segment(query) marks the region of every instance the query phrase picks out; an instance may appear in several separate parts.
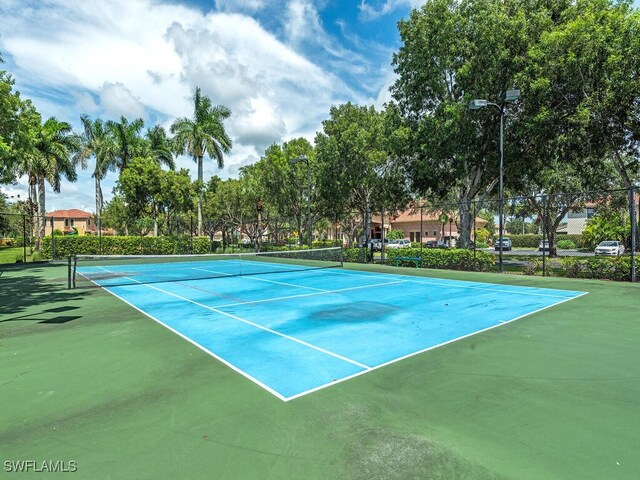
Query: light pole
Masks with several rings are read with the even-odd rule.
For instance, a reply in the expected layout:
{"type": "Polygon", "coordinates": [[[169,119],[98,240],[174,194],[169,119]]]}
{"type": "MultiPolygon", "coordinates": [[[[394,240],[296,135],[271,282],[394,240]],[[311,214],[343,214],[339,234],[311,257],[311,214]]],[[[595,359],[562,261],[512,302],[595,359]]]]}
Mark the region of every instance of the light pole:
{"type": "Polygon", "coordinates": [[[312,241],[312,235],[311,230],[312,226],[311,219],[311,183],[310,166],[308,158],[306,155],[300,155],[299,157],[290,159],[289,162],[291,165],[296,164],[300,162],[305,162],[307,167],[307,227],[308,243],[311,248],[312,241]]]}
{"type": "Polygon", "coordinates": [[[468,108],[472,110],[476,110],[484,107],[491,106],[498,108],[500,112],[500,153],[499,176],[499,237],[498,241],[499,245],[499,272],[503,274],[503,193],[503,174],[504,148],[503,144],[504,132],[504,116],[506,103],[512,103],[520,97],[520,90],[508,90],[501,95],[501,105],[482,99],[475,99],[470,102],[468,108]]]}

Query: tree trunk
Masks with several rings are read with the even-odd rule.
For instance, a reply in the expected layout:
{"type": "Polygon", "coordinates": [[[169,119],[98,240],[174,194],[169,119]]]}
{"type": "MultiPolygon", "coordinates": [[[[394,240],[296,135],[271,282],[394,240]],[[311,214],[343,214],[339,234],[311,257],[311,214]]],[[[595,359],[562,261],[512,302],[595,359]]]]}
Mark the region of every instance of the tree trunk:
{"type": "Polygon", "coordinates": [[[45,235],[46,221],[45,191],[45,180],[43,175],[38,175],[38,203],[39,229],[39,233],[37,237],[36,248],[37,252],[41,250],[41,242],[45,235]]]}
{"type": "Polygon", "coordinates": [[[158,209],[157,205],[154,205],[154,210],[153,208],[154,214],[154,225],[153,229],[154,233],[154,237],[158,238],[158,209]]]}
{"type": "Polygon", "coordinates": [[[198,198],[198,224],[197,228],[198,236],[202,236],[203,212],[202,214],[203,206],[203,195],[202,191],[203,173],[203,157],[199,156],[197,160],[198,174],[199,187],[198,198]]]}
{"type": "Polygon", "coordinates": [[[101,232],[101,213],[103,206],[103,197],[101,188],[100,179],[98,175],[95,176],[96,212],[96,228],[99,228],[98,234],[102,233],[101,232]]]}
{"type": "Polygon", "coordinates": [[[461,196],[459,200],[459,208],[458,233],[459,237],[458,240],[459,244],[458,246],[462,248],[468,248],[471,240],[471,233],[473,226],[473,220],[471,213],[471,201],[465,196],[461,196]]]}
{"type": "Polygon", "coordinates": [[[40,233],[40,216],[35,212],[38,207],[36,186],[37,184],[37,179],[35,175],[31,175],[29,179],[29,214],[31,217],[32,228],[33,230],[32,235],[35,236],[36,244],[36,250],[39,251],[40,245],[39,235],[40,233]]]}
{"type": "Polygon", "coordinates": [[[366,248],[369,238],[371,219],[371,209],[368,201],[365,206],[363,222],[363,227],[364,231],[361,240],[361,242],[366,248]]]}

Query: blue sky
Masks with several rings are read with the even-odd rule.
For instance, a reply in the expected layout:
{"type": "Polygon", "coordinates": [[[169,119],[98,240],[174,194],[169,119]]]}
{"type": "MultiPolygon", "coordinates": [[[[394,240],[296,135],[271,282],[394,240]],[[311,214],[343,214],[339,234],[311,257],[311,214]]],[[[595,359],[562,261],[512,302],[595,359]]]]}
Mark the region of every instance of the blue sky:
{"type": "MultiPolygon", "coordinates": [[[[224,178],[236,176],[240,167],[257,161],[267,146],[301,136],[312,140],[332,106],[349,101],[381,107],[389,98],[388,89],[394,79],[390,58],[400,46],[396,23],[425,0],[46,0],[0,0],[0,51],[6,63],[0,67],[11,72],[22,95],[31,98],[44,117],[55,116],[78,128],[80,114],[109,119],[142,117],[148,127],[158,123],[168,127],[175,118],[192,114],[191,95],[197,85],[217,104],[227,105],[233,113],[226,125],[235,145],[225,160],[225,168],[219,171],[212,162],[205,162],[205,178],[215,174],[224,178]]],[[[93,182],[86,170],[74,184],[64,182],[60,195],[47,191],[47,210],[75,207],[94,212],[93,182]]],[[[23,178],[17,185],[0,186],[4,194],[26,196],[26,184],[23,178]]],[[[110,172],[103,186],[106,199],[110,198],[116,175],[110,172]]],[[[178,158],[178,166],[196,170],[191,158],[178,158]]]]}
{"type": "MultiPolygon", "coordinates": [[[[219,170],[210,162],[206,162],[205,177],[216,174],[224,178],[237,175],[239,167],[258,161],[267,146],[301,136],[312,140],[332,106],[349,101],[380,106],[388,99],[388,88],[394,79],[390,60],[400,44],[396,24],[423,0],[173,0],[51,0],[47,1],[1,0],[0,5],[0,51],[6,63],[2,67],[14,75],[17,90],[32,100],[44,117],[55,116],[78,127],[81,113],[105,119],[143,118],[147,127],[159,123],[167,127],[175,118],[191,114],[191,94],[197,85],[217,104],[227,105],[233,113],[226,126],[235,146],[225,160],[225,169],[219,170]]],[[[94,211],[93,183],[88,172],[81,172],[75,184],[64,183],[61,195],[47,191],[47,209],[76,208],[94,211]]],[[[5,194],[26,196],[24,178],[16,186],[1,186],[5,194]]],[[[111,172],[104,185],[105,196],[109,198],[117,176],[111,172]]],[[[180,158],[177,165],[195,170],[195,165],[190,158],[180,158]]]]}

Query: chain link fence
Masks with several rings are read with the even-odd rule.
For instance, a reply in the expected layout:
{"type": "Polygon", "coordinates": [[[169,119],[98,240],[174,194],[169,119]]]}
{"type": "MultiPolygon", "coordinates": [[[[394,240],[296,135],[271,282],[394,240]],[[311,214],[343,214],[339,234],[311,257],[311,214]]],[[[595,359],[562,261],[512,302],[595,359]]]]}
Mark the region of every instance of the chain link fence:
{"type": "MultiPolygon", "coordinates": [[[[518,274],[636,281],[637,252],[640,247],[639,221],[640,195],[636,188],[607,191],[521,195],[508,195],[502,200],[491,198],[452,202],[415,202],[402,209],[372,209],[368,212],[345,212],[324,217],[312,214],[310,221],[306,216],[284,217],[259,212],[253,217],[204,218],[202,236],[198,235],[196,218],[192,215],[182,215],[132,228],[126,238],[113,236],[113,230],[101,228],[99,221],[91,235],[70,239],[54,229],[53,221],[47,220],[42,246],[44,258],[59,258],[76,253],[101,254],[175,254],[231,252],[337,246],[360,251],[346,256],[354,261],[415,265],[427,268],[454,268],[464,270],[487,270],[518,274]],[[451,252],[463,250],[468,253],[456,253],[465,260],[457,263],[451,252]],[[410,258],[410,262],[399,262],[398,257],[410,258]],[[444,261],[437,260],[446,256],[451,257],[444,261]]],[[[37,246],[34,218],[26,213],[0,213],[0,240],[4,249],[13,248],[14,260],[27,261],[37,246]]]]}
{"type": "Polygon", "coordinates": [[[31,260],[35,248],[34,225],[34,221],[33,216],[25,213],[7,212],[0,212],[0,252],[2,260],[0,263],[25,263],[31,260]]]}

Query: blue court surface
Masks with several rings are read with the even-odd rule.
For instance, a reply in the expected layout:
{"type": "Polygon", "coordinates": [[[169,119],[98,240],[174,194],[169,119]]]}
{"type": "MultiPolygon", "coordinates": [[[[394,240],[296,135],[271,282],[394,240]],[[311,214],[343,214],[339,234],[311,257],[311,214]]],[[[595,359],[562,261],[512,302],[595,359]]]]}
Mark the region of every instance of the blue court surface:
{"type": "MultiPolygon", "coordinates": [[[[585,292],[532,288],[334,269],[320,269],[206,279],[159,282],[109,286],[108,280],[95,282],[116,296],[205,351],[283,400],[287,401],[436,347],[503,324],[581,296],[585,292]]],[[[223,262],[216,262],[216,271],[224,271],[223,262]]],[[[88,273],[92,267],[84,267],[88,273]]]]}

